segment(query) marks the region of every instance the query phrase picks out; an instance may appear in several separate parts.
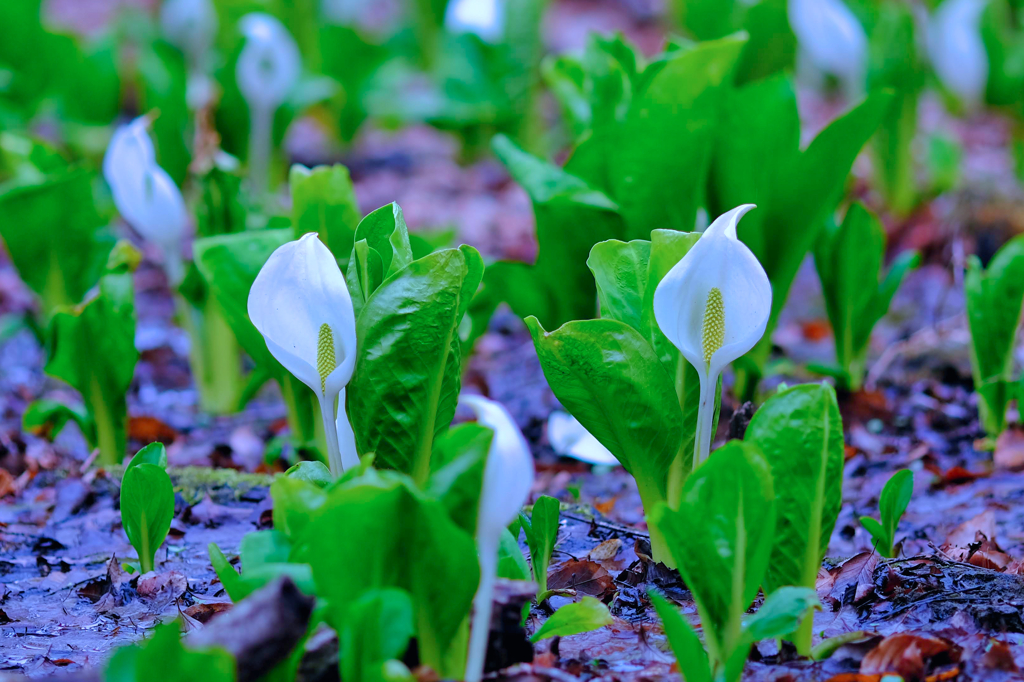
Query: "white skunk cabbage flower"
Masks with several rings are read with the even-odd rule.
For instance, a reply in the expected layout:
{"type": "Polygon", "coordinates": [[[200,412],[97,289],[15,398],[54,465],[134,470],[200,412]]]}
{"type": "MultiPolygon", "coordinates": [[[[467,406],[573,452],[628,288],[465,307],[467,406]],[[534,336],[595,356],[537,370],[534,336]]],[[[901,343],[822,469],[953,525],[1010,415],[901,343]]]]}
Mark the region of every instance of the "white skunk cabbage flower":
{"type": "Polygon", "coordinates": [[[356,358],[356,335],[354,311],[345,281],[332,254],[315,233],[308,233],[298,240],[283,245],[273,252],[258,274],[249,292],[247,307],[251,322],[263,336],[270,352],[283,366],[317,395],[327,438],[329,468],[335,476],[360,463],[345,411],[343,390],[352,377],[356,358]],[[345,448],[340,448],[338,426],[344,419],[345,448]],[[340,406],[335,413],[335,402],[339,400],[340,406]]]}
{"type": "Polygon", "coordinates": [[[108,146],[103,161],[103,174],[110,188],[116,207],[123,218],[144,238],[162,250],[165,270],[172,286],[179,284],[185,275],[181,259],[181,251],[189,220],[187,210],[180,190],[171,178],[156,162],[154,147],[147,131],[151,119],[143,115],[116,130],[108,146]]]}
{"type": "Polygon", "coordinates": [[[789,0],[788,15],[791,27],[798,40],[800,48],[818,70],[838,77],[851,87],[860,87],[866,69],[868,41],[865,29],[847,6],[840,0],[789,0]]]}
{"type": "Polygon", "coordinates": [[[501,42],[505,28],[505,0],[452,0],[447,7],[445,19],[445,27],[452,34],[473,33],[486,42],[493,44],[501,42]]]}
{"type": "Polygon", "coordinates": [[[481,572],[480,584],[474,600],[474,609],[468,658],[465,678],[466,682],[479,682],[482,677],[490,625],[494,586],[497,575],[498,555],[501,534],[516,517],[528,497],[534,481],[534,463],[528,444],[513,419],[501,404],[478,395],[462,395],[460,401],[476,413],[478,423],[491,429],[494,434],[487,457],[481,494],[476,534],[481,572]]]}
{"type": "Polygon", "coordinates": [[[989,66],[987,54],[981,35],[981,19],[987,4],[986,0],[945,0],[928,21],[927,37],[929,57],[938,77],[945,87],[962,100],[972,104],[980,102],[983,98],[988,78],[989,66]]]}
{"type": "Polygon", "coordinates": [[[700,383],[700,399],[695,445],[694,468],[707,459],[710,449],[718,379],[726,366],[753,348],[764,334],[772,306],[772,289],[766,273],[754,254],[737,236],[737,224],[741,217],[756,206],[748,204],[735,208],[716,219],[701,236],[696,243],[659,283],[653,299],[654,314],[660,329],[697,371],[700,383]]]}
{"type": "Polygon", "coordinates": [[[219,24],[216,9],[211,0],[165,0],[160,10],[160,24],[162,33],[167,40],[182,51],[194,66],[201,61],[213,44],[217,33],[219,24]]]}
{"type": "Polygon", "coordinates": [[[570,457],[590,464],[602,466],[613,466],[619,463],[616,457],[604,446],[573,416],[564,412],[556,411],[549,416],[547,427],[548,440],[552,448],[557,454],[570,457]]]}
{"type": "Polygon", "coordinates": [[[258,193],[265,191],[269,184],[269,167],[272,145],[273,121],[276,110],[283,104],[300,77],[302,68],[301,55],[294,39],[281,22],[271,15],[262,13],[249,13],[240,20],[240,28],[246,40],[236,65],[236,79],[239,88],[248,105],[250,114],[249,157],[250,179],[258,193]]]}

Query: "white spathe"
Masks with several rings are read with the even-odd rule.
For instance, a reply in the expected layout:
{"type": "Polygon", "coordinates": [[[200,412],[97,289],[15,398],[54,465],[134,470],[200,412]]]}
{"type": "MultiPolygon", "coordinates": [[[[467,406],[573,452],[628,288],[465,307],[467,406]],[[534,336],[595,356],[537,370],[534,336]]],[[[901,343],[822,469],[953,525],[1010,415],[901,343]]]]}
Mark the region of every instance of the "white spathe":
{"type": "Polygon", "coordinates": [[[193,64],[197,64],[211,47],[215,39],[219,25],[217,12],[211,0],[165,0],[161,6],[160,17],[161,31],[166,39],[185,53],[193,64]]]}
{"type": "Polygon", "coordinates": [[[865,73],[868,41],[864,28],[849,8],[840,0],[789,0],[788,15],[791,27],[798,40],[799,45],[814,66],[821,71],[839,77],[851,85],[859,85],[865,73]]]}
{"type": "Polygon", "coordinates": [[[547,433],[549,442],[552,448],[557,454],[574,458],[590,464],[606,466],[613,466],[619,463],[616,457],[604,446],[573,416],[565,412],[555,411],[549,417],[547,424],[547,433]]]}
{"type": "Polygon", "coordinates": [[[718,217],[700,237],[696,243],[659,283],[653,298],[654,314],[660,329],[697,371],[700,379],[701,400],[698,412],[694,467],[704,461],[710,452],[711,434],[718,377],[727,365],[753,348],[764,334],[771,311],[772,295],[770,282],[758,259],[737,236],[737,225],[741,217],[756,206],[747,203],[718,217]],[[709,345],[704,336],[705,319],[712,293],[717,288],[721,308],[720,337],[709,345]]]}
{"type": "Polygon", "coordinates": [[[189,221],[188,214],[181,191],[170,177],[156,162],[154,147],[148,134],[149,118],[142,116],[117,129],[111,139],[103,159],[103,172],[119,213],[143,238],[159,247],[163,253],[165,268],[172,285],[180,284],[184,274],[181,262],[181,249],[189,221]]]}
{"type": "Polygon", "coordinates": [[[295,40],[281,22],[271,15],[263,13],[249,13],[240,20],[240,29],[246,40],[236,65],[236,78],[239,89],[251,108],[267,108],[273,110],[281,105],[297,82],[301,72],[301,56],[295,40]]]}
{"type": "Polygon", "coordinates": [[[471,33],[475,34],[485,41],[493,44],[500,43],[504,35],[505,13],[505,0],[453,0],[447,5],[445,20],[445,26],[448,31],[454,34],[471,33]]]}
{"type": "MultiPolygon", "coordinates": [[[[338,416],[334,404],[353,375],[356,357],[356,335],[354,311],[345,280],[332,254],[315,233],[308,233],[298,240],[284,244],[273,252],[258,274],[250,290],[247,305],[250,320],[264,338],[270,352],[284,367],[313,391],[319,399],[327,437],[331,470],[337,475],[359,461],[356,453],[339,451],[338,416]]],[[[340,414],[344,415],[344,401],[342,397],[340,414]]]]}
{"type": "Polygon", "coordinates": [[[962,100],[971,104],[979,103],[984,95],[988,79],[989,66],[987,53],[981,36],[981,19],[987,4],[986,0],[945,0],[929,19],[927,32],[928,54],[937,76],[945,87],[962,100]]]}
{"type": "Polygon", "coordinates": [[[481,571],[481,578],[475,600],[465,678],[466,682],[479,682],[482,677],[491,619],[494,586],[497,577],[498,553],[501,535],[518,514],[527,500],[534,481],[535,469],[532,455],[525,439],[509,413],[501,404],[478,395],[463,394],[459,401],[474,411],[478,423],[491,429],[493,436],[488,453],[480,499],[476,535],[481,571]]]}

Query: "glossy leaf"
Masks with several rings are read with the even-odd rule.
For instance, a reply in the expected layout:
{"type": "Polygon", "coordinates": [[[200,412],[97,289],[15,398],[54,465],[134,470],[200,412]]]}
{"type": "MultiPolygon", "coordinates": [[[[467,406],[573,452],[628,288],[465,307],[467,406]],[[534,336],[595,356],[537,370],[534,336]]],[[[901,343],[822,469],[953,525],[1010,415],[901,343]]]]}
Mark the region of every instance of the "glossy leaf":
{"type": "Polygon", "coordinates": [[[541,627],[529,640],[534,643],[552,637],[564,637],[591,631],[612,624],[614,621],[607,607],[599,600],[593,597],[585,596],[579,601],[566,604],[555,611],[544,623],[541,627]]]}
{"type": "Polygon", "coordinates": [[[435,438],[446,430],[454,414],[460,386],[461,350],[458,329],[483,273],[482,259],[473,248],[464,247],[436,252],[411,263],[384,282],[365,303],[357,319],[358,352],[355,373],[348,387],[348,411],[360,453],[375,452],[379,463],[411,474],[418,481],[425,482],[430,472],[430,456],[435,438]]]}
{"type": "Polygon", "coordinates": [[[595,279],[602,318],[624,322],[643,334],[642,315],[644,309],[645,291],[648,284],[651,242],[639,240],[626,243],[614,239],[593,245],[587,264],[595,279]]]}
{"type": "Polygon", "coordinates": [[[869,517],[860,517],[861,524],[868,530],[872,537],[874,547],[883,557],[894,558],[895,554],[894,548],[896,531],[900,520],[908,505],[913,493],[913,473],[909,470],[903,470],[896,473],[888,480],[881,493],[879,507],[881,522],[869,517]]]}
{"type": "Polygon", "coordinates": [[[126,466],[125,470],[126,472],[133,467],[143,464],[151,464],[166,470],[168,462],[165,446],[159,442],[154,442],[140,449],[131,459],[126,466]]]}
{"type": "Polygon", "coordinates": [[[571,322],[552,332],[546,332],[534,317],[527,321],[546,378],[556,397],[622,464],[637,479],[646,509],[665,496],[665,482],[682,436],[681,417],[672,381],[649,345],[633,327],[615,320],[594,320],[571,322]]]}
{"type": "Polygon", "coordinates": [[[828,384],[799,385],[781,390],[766,401],[754,415],[746,431],[745,440],[758,446],[771,468],[773,479],[781,483],[775,489],[776,529],[771,561],[764,579],[765,590],[769,593],[787,585],[813,588],[842,503],[842,475],[844,460],[843,428],[835,392],[828,384]]]}
{"type": "Polygon", "coordinates": [[[653,510],[650,521],[664,537],[686,583],[694,595],[712,659],[725,663],[741,643],[741,618],[760,590],[774,542],[775,514],[774,493],[769,465],[754,445],[733,440],[718,450],[685,481],[679,508],[675,511],[662,504],[653,510]]]}
{"type": "Polygon", "coordinates": [[[354,246],[347,270],[346,278],[357,316],[368,298],[374,293],[383,281],[406,266],[414,259],[408,230],[401,207],[395,202],[373,211],[360,221],[354,235],[354,246]]]}
{"type": "Polygon", "coordinates": [[[153,570],[155,554],[168,533],[174,512],[174,495],[172,482],[165,469],[154,464],[143,463],[126,468],[121,484],[120,501],[123,527],[129,540],[137,552],[143,573],[153,570]]]}
{"type": "Polygon", "coordinates": [[[467,615],[480,578],[475,545],[471,536],[453,523],[440,503],[423,497],[404,477],[390,472],[371,473],[364,478],[331,490],[323,507],[309,523],[291,554],[292,561],[311,564],[319,598],[327,600],[336,613],[343,614],[369,590],[392,587],[406,590],[412,599],[419,650],[422,661],[444,675],[460,675],[462,671],[449,673],[445,660],[467,615]],[[350,571],[353,551],[362,557],[360,571],[350,571]],[[322,538],[337,536],[338,529],[345,529],[342,542],[323,543],[322,538]]]}
{"type": "Polygon", "coordinates": [[[353,602],[345,612],[342,620],[333,623],[338,632],[341,679],[347,682],[378,682],[382,680],[382,668],[387,662],[401,659],[414,632],[413,606],[407,593],[395,587],[369,591],[353,602]]]}
{"type": "Polygon", "coordinates": [[[1012,395],[1013,347],[1020,322],[1024,297],[1024,236],[1012,239],[1002,246],[984,270],[976,256],[969,257],[964,282],[968,323],[971,337],[971,360],[976,390],[979,398],[979,411],[982,424],[988,434],[995,438],[1005,427],[1005,412],[1012,395]]]}

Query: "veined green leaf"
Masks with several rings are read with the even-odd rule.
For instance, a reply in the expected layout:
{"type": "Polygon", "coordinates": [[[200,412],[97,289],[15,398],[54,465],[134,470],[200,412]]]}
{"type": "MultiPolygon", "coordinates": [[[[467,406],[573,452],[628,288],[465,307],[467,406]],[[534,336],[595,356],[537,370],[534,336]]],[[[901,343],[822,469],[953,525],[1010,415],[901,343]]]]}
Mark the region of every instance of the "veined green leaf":
{"type": "Polygon", "coordinates": [[[169,530],[174,511],[174,499],[173,486],[167,472],[161,467],[147,462],[126,468],[121,484],[120,499],[123,526],[130,542],[136,550],[143,572],[153,571],[155,553],[165,538],[169,530]]]}
{"type": "Polygon", "coordinates": [[[348,169],[344,165],[320,166],[311,169],[297,164],[290,169],[289,182],[292,195],[292,217],[295,239],[309,232],[316,232],[338,260],[343,261],[349,257],[352,249],[354,233],[360,220],[360,213],[348,169]]]}
{"type": "Polygon", "coordinates": [[[531,637],[531,642],[537,642],[550,637],[564,637],[591,631],[612,624],[614,621],[607,607],[599,600],[593,597],[585,596],[578,602],[572,602],[561,607],[545,621],[541,628],[531,637]]]}
{"type": "Polygon", "coordinates": [[[641,318],[648,277],[651,243],[646,241],[638,240],[626,243],[616,240],[611,240],[595,244],[587,261],[596,283],[602,318],[620,320],[643,334],[641,318]]]}

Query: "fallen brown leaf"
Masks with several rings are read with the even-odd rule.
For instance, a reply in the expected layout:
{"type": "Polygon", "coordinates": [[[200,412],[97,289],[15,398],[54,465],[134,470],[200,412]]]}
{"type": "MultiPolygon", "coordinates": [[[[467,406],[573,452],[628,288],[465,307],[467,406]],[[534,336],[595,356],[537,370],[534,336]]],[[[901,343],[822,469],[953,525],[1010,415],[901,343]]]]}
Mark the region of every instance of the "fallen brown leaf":
{"type": "Polygon", "coordinates": [[[548,576],[548,589],[552,590],[561,589],[574,589],[579,596],[588,595],[601,599],[615,590],[613,579],[606,569],[594,561],[571,559],[556,567],[548,576]]]}
{"type": "Polygon", "coordinates": [[[908,682],[925,679],[933,661],[940,664],[957,661],[959,657],[959,649],[946,640],[927,634],[902,633],[889,636],[882,640],[876,648],[867,654],[861,663],[860,674],[875,674],[896,673],[908,682]]]}
{"type": "Polygon", "coordinates": [[[188,589],[187,577],[178,571],[169,571],[158,574],[154,572],[147,573],[139,578],[136,589],[140,597],[148,599],[165,599],[169,600],[178,598],[188,589]]]}
{"type": "Polygon", "coordinates": [[[1024,468],[1024,430],[1016,427],[1010,427],[1003,431],[996,440],[993,462],[996,468],[1012,470],[1024,468]]]}
{"type": "Polygon", "coordinates": [[[619,538],[610,538],[596,546],[589,554],[589,558],[595,561],[604,561],[613,559],[618,553],[622,546],[622,540],[619,538]]]}
{"type": "Polygon", "coordinates": [[[866,598],[874,589],[873,575],[879,561],[879,555],[872,551],[858,554],[830,571],[830,580],[819,577],[818,585],[829,588],[827,593],[819,589],[819,596],[826,597],[840,603],[856,603],[866,598]]]}
{"type": "Polygon", "coordinates": [[[215,615],[231,608],[232,604],[229,602],[215,602],[211,603],[197,603],[183,611],[185,615],[198,621],[204,624],[215,615]]]}
{"type": "Polygon", "coordinates": [[[994,511],[988,509],[956,527],[947,537],[940,549],[951,558],[958,561],[968,561],[977,550],[1000,551],[995,542],[996,528],[994,511]]]}
{"type": "Polygon", "coordinates": [[[987,650],[981,660],[982,665],[987,668],[1009,672],[1019,672],[1013,653],[1010,648],[1006,643],[996,640],[992,640],[987,650]]]}
{"type": "Polygon", "coordinates": [[[129,439],[145,444],[160,441],[166,445],[174,441],[179,435],[176,430],[159,419],[151,416],[134,416],[129,418],[128,433],[129,439]]]}
{"type": "Polygon", "coordinates": [[[15,480],[11,473],[4,468],[0,468],[0,499],[8,495],[13,495],[16,491],[15,480]]]}

